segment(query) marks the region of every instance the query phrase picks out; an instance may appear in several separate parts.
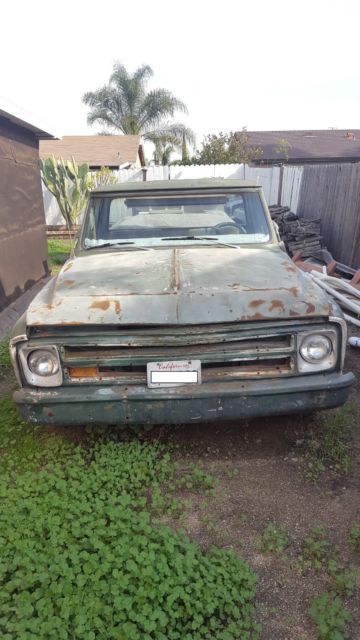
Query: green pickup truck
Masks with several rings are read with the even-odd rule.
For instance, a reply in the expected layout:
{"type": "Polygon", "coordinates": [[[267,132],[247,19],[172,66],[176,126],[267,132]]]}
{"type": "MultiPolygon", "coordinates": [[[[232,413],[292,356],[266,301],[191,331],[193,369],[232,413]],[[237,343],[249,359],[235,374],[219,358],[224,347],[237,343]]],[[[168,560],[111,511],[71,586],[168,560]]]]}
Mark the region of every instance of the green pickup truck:
{"type": "Polygon", "coordinates": [[[57,275],[39,293],[13,331],[10,349],[20,388],[13,395],[23,418],[29,423],[56,425],[149,423],[189,423],[308,411],[344,404],[354,375],[342,372],[346,343],[346,325],[339,307],[302,272],[297,269],[283,249],[260,188],[255,183],[236,180],[171,180],[114,185],[92,192],[75,251],[57,275]]]}

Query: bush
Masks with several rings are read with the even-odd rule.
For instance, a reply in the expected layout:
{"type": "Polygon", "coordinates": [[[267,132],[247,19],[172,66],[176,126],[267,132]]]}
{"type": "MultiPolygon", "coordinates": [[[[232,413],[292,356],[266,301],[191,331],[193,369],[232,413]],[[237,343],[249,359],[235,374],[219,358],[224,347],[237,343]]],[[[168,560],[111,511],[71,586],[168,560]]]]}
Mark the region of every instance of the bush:
{"type": "Polygon", "coordinates": [[[304,569],[313,569],[318,572],[323,569],[327,555],[328,555],[330,544],[326,537],[326,531],[324,525],[319,525],[312,528],[309,533],[304,539],[302,547],[302,555],[301,560],[304,569]]]}
{"type": "Polygon", "coordinates": [[[353,568],[347,568],[339,564],[334,560],[330,559],[328,563],[327,571],[331,581],[331,591],[341,597],[351,597],[353,594],[357,571],[353,568]]]}
{"type": "Polygon", "coordinates": [[[350,529],[349,538],[350,543],[354,549],[356,551],[360,552],[360,525],[356,525],[350,529]]]}
{"type": "Polygon", "coordinates": [[[258,542],[258,545],[260,549],[266,552],[277,554],[281,553],[288,547],[289,543],[288,535],[285,529],[274,524],[270,522],[265,528],[262,533],[261,537],[258,542]]]}
{"type": "Polygon", "coordinates": [[[231,551],[212,548],[206,555],[182,533],[176,533],[164,526],[154,526],[151,509],[151,491],[172,478],[173,470],[169,457],[161,448],[141,442],[113,442],[99,443],[88,449],[76,448],[44,467],[19,473],[3,470],[0,480],[0,636],[4,640],[47,638],[57,640],[75,638],[79,640],[199,640],[211,637],[218,640],[258,638],[258,628],[253,620],[256,577],[249,567],[231,551]]]}
{"type": "Polygon", "coordinates": [[[350,474],[352,468],[351,439],[350,428],[359,413],[355,403],[349,403],[335,411],[326,413],[323,417],[323,426],[319,429],[318,425],[307,444],[307,450],[306,457],[307,461],[304,473],[306,479],[313,482],[318,481],[321,475],[326,469],[330,470],[333,475],[338,476],[350,474]]]}
{"type": "Polygon", "coordinates": [[[10,366],[11,362],[10,360],[9,345],[9,339],[7,338],[3,338],[0,342],[0,367],[6,367],[10,366]]]}
{"type": "Polygon", "coordinates": [[[349,637],[347,626],[351,619],[351,615],[343,605],[342,600],[338,597],[325,592],[313,600],[309,610],[309,615],[317,627],[318,638],[321,640],[344,640],[349,637]]]}
{"type": "Polygon", "coordinates": [[[48,239],[48,251],[50,260],[52,265],[61,265],[65,263],[69,256],[71,248],[71,240],[53,239],[48,239]]]}

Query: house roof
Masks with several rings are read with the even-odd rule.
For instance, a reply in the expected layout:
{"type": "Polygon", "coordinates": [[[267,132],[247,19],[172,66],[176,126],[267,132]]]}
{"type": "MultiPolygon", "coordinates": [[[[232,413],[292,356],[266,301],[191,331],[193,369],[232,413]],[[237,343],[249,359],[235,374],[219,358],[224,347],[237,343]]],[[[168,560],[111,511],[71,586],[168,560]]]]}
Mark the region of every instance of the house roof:
{"type": "Polygon", "coordinates": [[[0,118],[1,118],[11,123],[19,126],[33,133],[36,138],[40,140],[49,139],[54,139],[58,137],[54,132],[50,133],[51,125],[41,122],[41,120],[30,114],[20,107],[5,100],[5,98],[0,98],[0,118]]]}
{"type": "Polygon", "coordinates": [[[69,160],[73,157],[78,164],[82,164],[86,163],[90,166],[101,166],[118,167],[125,163],[135,163],[137,158],[138,150],[140,139],[139,135],[91,135],[87,136],[64,136],[61,140],[47,141],[40,142],[40,158],[45,159],[53,155],[57,158],[61,157],[65,160],[69,160]]]}
{"type": "Polygon", "coordinates": [[[360,159],[360,129],[328,129],[326,130],[291,130],[269,131],[247,131],[250,146],[262,148],[262,154],[258,161],[263,162],[268,160],[279,162],[283,160],[320,160],[327,161],[342,159],[360,159]],[[282,145],[281,141],[286,141],[291,146],[282,145]],[[287,153],[283,152],[287,146],[287,153]]]}

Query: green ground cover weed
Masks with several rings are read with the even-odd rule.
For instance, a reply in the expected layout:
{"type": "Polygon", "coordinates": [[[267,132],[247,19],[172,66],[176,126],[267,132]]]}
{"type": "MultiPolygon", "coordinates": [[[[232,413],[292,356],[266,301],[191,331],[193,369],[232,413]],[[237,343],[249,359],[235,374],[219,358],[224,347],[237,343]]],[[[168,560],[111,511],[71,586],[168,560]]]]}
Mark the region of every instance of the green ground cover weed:
{"type": "Polygon", "coordinates": [[[38,438],[25,430],[8,398],[1,405],[7,416],[7,424],[2,433],[6,445],[0,475],[0,636],[5,639],[69,638],[105,640],[199,640],[211,637],[224,640],[236,637],[258,638],[259,629],[255,622],[253,601],[257,579],[250,567],[230,550],[214,548],[204,553],[182,533],[155,522],[162,488],[173,481],[176,468],[165,449],[160,446],[135,440],[123,441],[101,439],[87,446],[64,445],[55,438],[44,440],[43,446],[33,447],[30,439],[38,443],[38,438]],[[8,463],[14,458],[19,459],[20,446],[22,465],[8,463]]]}

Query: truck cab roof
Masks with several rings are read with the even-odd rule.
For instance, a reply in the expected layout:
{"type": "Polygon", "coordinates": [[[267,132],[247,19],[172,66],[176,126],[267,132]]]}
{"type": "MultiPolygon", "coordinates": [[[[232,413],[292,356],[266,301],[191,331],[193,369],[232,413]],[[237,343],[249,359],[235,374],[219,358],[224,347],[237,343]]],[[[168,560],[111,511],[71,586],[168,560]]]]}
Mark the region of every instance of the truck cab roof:
{"type": "Polygon", "coordinates": [[[94,195],[107,195],[117,193],[142,192],[140,193],[166,191],[196,191],[201,190],[212,191],[241,189],[245,190],[252,189],[261,189],[260,185],[253,181],[242,180],[214,179],[195,179],[187,180],[166,180],[133,182],[125,182],[117,184],[109,185],[96,189],[91,192],[94,195]]]}

